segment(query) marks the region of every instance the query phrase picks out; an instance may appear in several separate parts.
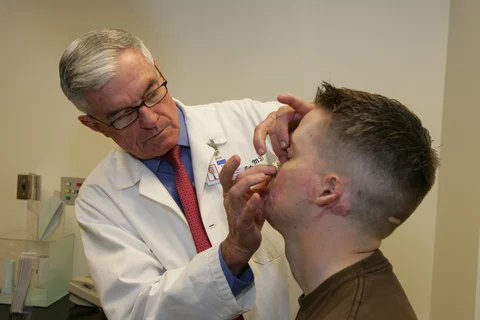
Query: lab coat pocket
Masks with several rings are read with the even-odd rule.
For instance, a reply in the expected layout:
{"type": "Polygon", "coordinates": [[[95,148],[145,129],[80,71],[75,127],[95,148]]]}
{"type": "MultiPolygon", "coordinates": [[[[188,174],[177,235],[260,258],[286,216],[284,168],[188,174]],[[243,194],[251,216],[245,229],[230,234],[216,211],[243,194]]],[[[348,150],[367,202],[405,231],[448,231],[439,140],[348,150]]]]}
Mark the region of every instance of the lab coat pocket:
{"type": "Polygon", "coordinates": [[[262,234],[262,243],[260,247],[257,251],[252,257],[252,260],[256,263],[263,265],[267,264],[275,260],[284,255],[284,241],[282,236],[266,222],[263,227],[262,234]]]}

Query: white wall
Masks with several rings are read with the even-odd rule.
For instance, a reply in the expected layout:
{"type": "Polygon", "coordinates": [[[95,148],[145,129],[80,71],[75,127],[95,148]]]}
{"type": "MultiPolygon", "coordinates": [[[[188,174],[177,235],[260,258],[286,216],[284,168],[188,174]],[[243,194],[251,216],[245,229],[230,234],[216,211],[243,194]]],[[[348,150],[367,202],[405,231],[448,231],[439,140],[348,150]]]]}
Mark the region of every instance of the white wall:
{"type": "Polygon", "coordinates": [[[451,1],[444,106],[444,111],[442,127],[442,165],[439,178],[438,204],[432,294],[432,319],[439,320],[462,319],[473,319],[475,315],[475,295],[480,296],[475,284],[480,280],[477,271],[479,252],[480,205],[479,201],[480,161],[480,145],[478,141],[480,130],[478,123],[480,116],[479,100],[478,96],[480,80],[480,44],[478,31],[480,30],[480,2],[476,0],[451,1]]]}
{"type": "MultiPolygon", "coordinates": [[[[0,169],[0,191],[2,227],[18,227],[25,206],[24,202],[15,200],[16,174],[32,171],[42,176],[44,196],[59,188],[59,176],[86,176],[112,146],[110,142],[83,127],[76,119],[78,113],[63,96],[58,84],[58,60],[68,43],[85,32],[98,27],[121,27],[134,33],[144,40],[159,61],[173,95],[188,104],[247,97],[262,100],[272,100],[280,93],[294,93],[306,99],[313,98],[317,85],[324,79],[337,85],[378,92],[402,101],[419,115],[439,145],[446,52],[449,0],[304,1],[267,0],[259,1],[86,1],[0,1],[0,37],[2,44],[0,55],[2,116],[0,130],[2,145],[2,165],[0,169]]],[[[385,243],[384,248],[421,319],[429,319],[437,191],[435,187],[416,214],[385,243]]],[[[87,269],[81,253],[81,247],[76,247],[75,275],[85,273],[87,269]]],[[[74,213],[69,207],[68,213],[71,217],[74,213]]]]}
{"type": "MultiPolygon", "coordinates": [[[[474,320],[480,320],[480,255],[477,254],[477,261],[476,280],[476,286],[475,297],[474,316],[474,320]]],[[[479,242],[479,249],[480,247],[480,240],[479,242]]],[[[432,302],[434,301],[432,298],[432,302]]]]}

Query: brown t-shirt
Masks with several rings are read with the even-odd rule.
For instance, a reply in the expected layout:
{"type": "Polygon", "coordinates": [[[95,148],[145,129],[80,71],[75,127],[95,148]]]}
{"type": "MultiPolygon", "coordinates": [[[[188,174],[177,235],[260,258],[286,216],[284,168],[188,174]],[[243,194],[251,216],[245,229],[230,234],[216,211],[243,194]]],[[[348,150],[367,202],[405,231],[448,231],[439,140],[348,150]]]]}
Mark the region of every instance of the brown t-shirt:
{"type": "Polygon", "coordinates": [[[393,271],[392,266],[379,249],[370,256],[340,271],[329,278],[307,296],[302,295],[299,299],[300,309],[296,319],[303,320],[418,320],[403,289],[393,271]]]}

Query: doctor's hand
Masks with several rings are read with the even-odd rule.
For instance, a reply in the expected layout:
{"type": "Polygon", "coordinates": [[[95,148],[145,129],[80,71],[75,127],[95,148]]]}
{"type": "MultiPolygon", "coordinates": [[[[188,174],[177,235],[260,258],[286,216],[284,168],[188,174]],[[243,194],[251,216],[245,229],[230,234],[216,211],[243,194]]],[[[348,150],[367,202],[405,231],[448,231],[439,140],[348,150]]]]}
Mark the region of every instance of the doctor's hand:
{"type": "Polygon", "coordinates": [[[277,100],[281,103],[286,104],[278,109],[277,111],[270,113],[264,121],[263,121],[255,128],[253,141],[257,154],[262,155],[266,152],[266,138],[268,133],[274,151],[281,163],[285,162],[287,159],[287,150],[289,146],[290,133],[297,127],[300,121],[307,113],[315,108],[315,104],[312,102],[307,102],[299,98],[292,95],[287,94],[285,95],[278,95],[277,100]]]}
{"type": "Polygon", "coordinates": [[[261,244],[262,238],[261,230],[265,221],[262,214],[264,201],[262,195],[267,187],[272,175],[276,173],[275,167],[268,165],[258,165],[242,172],[233,180],[234,173],[240,164],[240,157],[236,155],[229,159],[223,167],[220,173],[220,181],[223,189],[224,197],[224,206],[227,214],[227,218],[229,226],[229,233],[221,246],[222,255],[226,264],[235,276],[240,274],[247,265],[249,260],[261,244]]]}

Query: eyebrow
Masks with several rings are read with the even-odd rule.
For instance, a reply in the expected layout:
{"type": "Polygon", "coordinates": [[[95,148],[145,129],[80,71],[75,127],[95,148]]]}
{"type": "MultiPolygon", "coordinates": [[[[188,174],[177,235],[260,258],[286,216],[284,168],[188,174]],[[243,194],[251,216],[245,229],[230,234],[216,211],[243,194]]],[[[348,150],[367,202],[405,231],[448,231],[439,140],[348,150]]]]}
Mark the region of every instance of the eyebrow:
{"type": "MultiPolygon", "coordinates": [[[[127,109],[135,108],[137,106],[127,106],[114,110],[111,111],[106,114],[107,119],[111,119],[112,118],[119,113],[127,109]]],[[[144,92],[142,96],[143,98],[148,93],[153,86],[159,83],[157,79],[150,79],[144,92]]]]}

